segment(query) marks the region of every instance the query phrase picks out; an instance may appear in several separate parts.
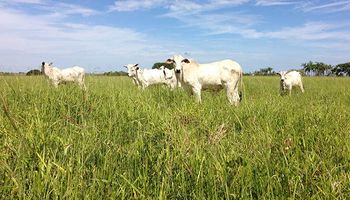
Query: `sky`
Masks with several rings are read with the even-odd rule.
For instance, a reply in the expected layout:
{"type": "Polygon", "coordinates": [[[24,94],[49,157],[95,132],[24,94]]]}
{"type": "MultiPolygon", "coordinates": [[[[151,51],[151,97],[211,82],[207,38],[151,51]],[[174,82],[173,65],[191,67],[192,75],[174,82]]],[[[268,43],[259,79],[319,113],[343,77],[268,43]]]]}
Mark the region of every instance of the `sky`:
{"type": "Polygon", "coordinates": [[[272,67],[275,71],[301,68],[301,64],[310,61],[323,62],[334,65],[350,61],[350,0],[201,0],[64,0],[60,1],[46,0],[0,0],[0,71],[25,72],[31,69],[40,69],[41,61],[52,62],[60,69],[77,65],[83,67],[88,72],[125,71],[123,66],[130,63],[136,63],[145,68],[151,68],[154,63],[164,61],[176,53],[194,59],[201,63],[230,59],[237,61],[247,73],[266,67],[272,67]]]}

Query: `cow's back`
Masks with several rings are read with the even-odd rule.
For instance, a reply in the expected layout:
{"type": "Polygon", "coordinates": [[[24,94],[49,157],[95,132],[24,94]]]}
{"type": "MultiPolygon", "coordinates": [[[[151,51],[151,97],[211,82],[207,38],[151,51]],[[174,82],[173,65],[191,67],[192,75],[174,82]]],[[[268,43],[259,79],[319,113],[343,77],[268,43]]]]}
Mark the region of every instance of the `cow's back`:
{"type": "Polygon", "coordinates": [[[212,84],[216,85],[221,84],[224,82],[229,82],[233,80],[231,79],[237,79],[237,75],[238,77],[242,71],[241,67],[237,62],[227,59],[225,60],[220,61],[204,64],[200,64],[198,70],[198,77],[201,82],[208,84],[212,84]]]}
{"type": "Polygon", "coordinates": [[[299,72],[295,71],[290,71],[292,72],[288,72],[286,75],[287,80],[293,85],[296,85],[300,83],[301,81],[301,76],[299,72]]]}
{"type": "Polygon", "coordinates": [[[162,70],[154,69],[144,69],[142,73],[142,78],[146,81],[150,83],[154,83],[159,82],[159,81],[164,79],[164,75],[162,70]]]}
{"type": "Polygon", "coordinates": [[[71,68],[68,68],[61,70],[61,78],[65,80],[66,81],[76,81],[81,78],[84,74],[85,73],[83,68],[76,66],[75,66],[71,68]]]}

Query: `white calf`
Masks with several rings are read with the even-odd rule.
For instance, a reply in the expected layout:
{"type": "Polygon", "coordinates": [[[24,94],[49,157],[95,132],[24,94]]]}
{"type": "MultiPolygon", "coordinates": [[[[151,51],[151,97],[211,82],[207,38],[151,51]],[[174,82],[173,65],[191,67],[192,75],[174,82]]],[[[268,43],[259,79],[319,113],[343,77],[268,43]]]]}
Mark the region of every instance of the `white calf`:
{"type": "Polygon", "coordinates": [[[68,68],[61,70],[57,68],[52,66],[52,63],[48,64],[44,62],[42,62],[42,73],[51,81],[54,86],[54,87],[58,87],[59,84],[66,82],[74,82],[78,84],[83,90],[87,90],[84,82],[85,80],[85,70],[82,68],[77,66],[71,67],[73,68],[68,68]]]}
{"type": "Polygon", "coordinates": [[[125,66],[128,70],[128,76],[133,78],[134,82],[135,82],[143,89],[151,85],[160,84],[164,84],[168,85],[173,90],[176,86],[176,77],[172,75],[170,71],[165,70],[163,66],[161,69],[140,69],[138,65],[139,64],[129,64],[125,66]],[[175,79],[175,84],[174,81],[174,77],[175,79]]]}
{"type": "Polygon", "coordinates": [[[170,69],[166,68],[163,66],[162,66],[158,69],[163,70],[164,75],[166,80],[165,80],[167,87],[168,85],[171,89],[172,90],[176,88],[177,87],[181,87],[181,84],[176,77],[176,75],[174,69],[170,69]]]}
{"type": "Polygon", "coordinates": [[[289,90],[289,95],[291,95],[292,87],[295,86],[299,86],[302,92],[304,93],[304,90],[301,76],[299,72],[295,71],[289,71],[291,72],[284,71],[280,71],[282,72],[276,73],[280,75],[280,89],[281,93],[287,90],[289,90]]]}
{"type": "Polygon", "coordinates": [[[210,89],[219,90],[226,87],[227,96],[230,103],[238,106],[240,100],[240,96],[238,92],[238,84],[240,80],[242,86],[242,71],[241,67],[237,62],[230,60],[224,60],[216,62],[205,64],[199,64],[193,60],[189,60],[185,58],[180,55],[176,55],[166,61],[167,63],[171,63],[175,64],[175,72],[180,82],[182,87],[190,93],[194,93],[198,102],[201,103],[201,89],[210,89]]]}

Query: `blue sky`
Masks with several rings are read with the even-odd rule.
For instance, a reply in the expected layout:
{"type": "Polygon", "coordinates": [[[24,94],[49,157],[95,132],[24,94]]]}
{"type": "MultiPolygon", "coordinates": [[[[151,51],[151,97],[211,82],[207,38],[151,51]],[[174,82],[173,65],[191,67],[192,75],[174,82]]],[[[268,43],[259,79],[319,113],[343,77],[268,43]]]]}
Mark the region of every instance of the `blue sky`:
{"type": "Polygon", "coordinates": [[[129,63],[138,63],[145,68],[149,68],[156,62],[162,62],[174,54],[181,54],[194,59],[201,63],[230,58],[240,63],[246,72],[265,67],[272,67],[276,70],[299,68],[302,63],[310,61],[317,61],[333,64],[337,64],[350,61],[350,0],[329,1],[321,0],[302,1],[298,0],[176,0],[75,0],[56,1],[48,0],[0,0],[0,71],[27,71],[34,68],[39,68],[42,61],[52,62],[58,67],[82,66],[89,72],[117,71],[124,70],[122,66],[129,63]]]}

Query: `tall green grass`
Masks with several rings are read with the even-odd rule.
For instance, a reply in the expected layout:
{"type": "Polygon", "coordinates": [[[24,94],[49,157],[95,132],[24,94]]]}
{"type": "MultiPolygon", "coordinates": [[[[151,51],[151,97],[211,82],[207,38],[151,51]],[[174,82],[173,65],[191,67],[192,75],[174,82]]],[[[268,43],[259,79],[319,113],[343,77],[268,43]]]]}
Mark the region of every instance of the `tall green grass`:
{"type": "Polygon", "coordinates": [[[257,199],[350,199],[350,78],[304,78],[305,94],[296,89],[291,96],[279,96],[279,83],[277,77],[244,77],[244,99],[239,107],[230,106],[224,91],[217,93],[203,92],[203,104],[198,104],[181,90],[171,91],[162,86],[148,88],[144,91],[138,90],[127,77],[87,77],[88,93],[83,93],[76,85],[64,85],[55,90],[43,77],[0,77],[0,102],[1,106],[0,119],[0,199],[104,199],[108,198],[115,199],[257,199]]]}

